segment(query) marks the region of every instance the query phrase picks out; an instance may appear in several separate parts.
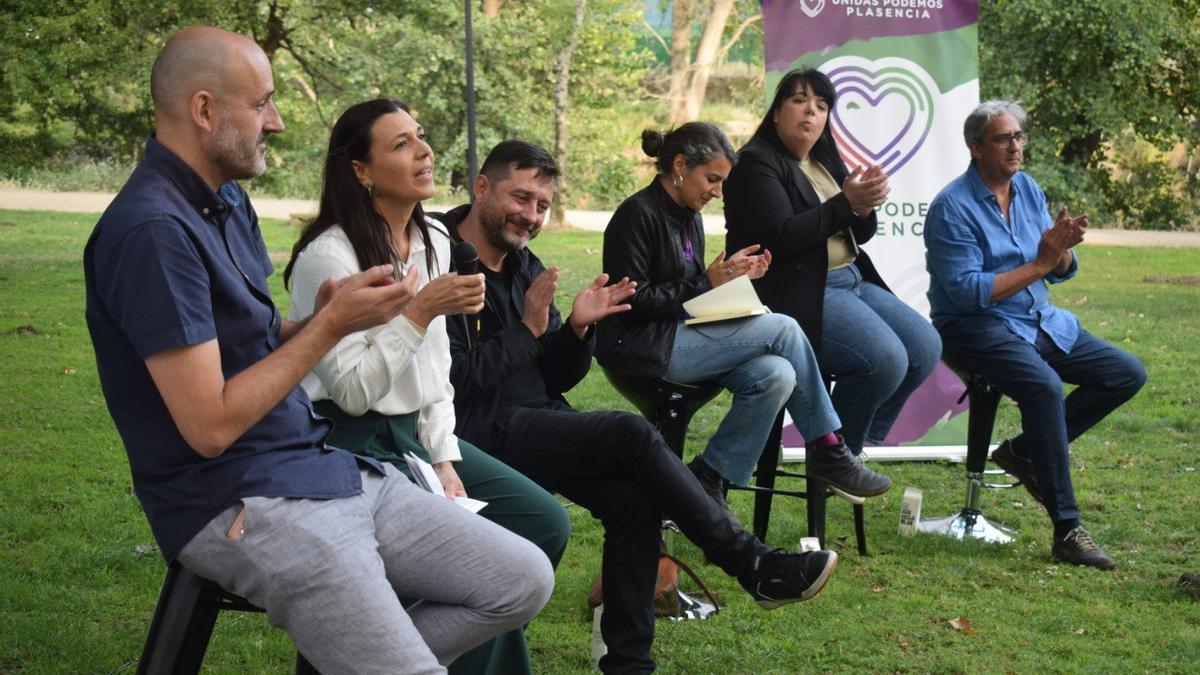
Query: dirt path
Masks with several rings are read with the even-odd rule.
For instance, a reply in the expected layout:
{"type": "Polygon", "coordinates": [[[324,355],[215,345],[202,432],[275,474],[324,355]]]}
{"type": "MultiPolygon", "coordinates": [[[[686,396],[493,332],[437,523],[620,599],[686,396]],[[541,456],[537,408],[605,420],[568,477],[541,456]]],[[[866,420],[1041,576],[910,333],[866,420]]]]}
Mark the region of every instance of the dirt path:
{"type": "MultiPolygon", "coordinates": [[[[65,212],[96,213],[102,212],[113,198],[113,194],[86,192],[54,192],[24,189],[0,189],[0,208],[23,210],[45,210],[65,212]]],[[[1103,229],[1090,229],[1085,244],[1129,247],[1200,247],[1200,232],[1170,232],[1103,229]]],[[[306,200],[257,197],[251,196],[257,213],[262,217],[288,219],[293,216],[314,213],[317,203],[306,200]]],[[[611,211],[595,211],[567,210],[567,222],[573,227],[602,232],[611,217],[611,211]]],[[[720,234],[724,231],[724,218],[718,215],[705,215],[705,232],[720,234]]],[[[429,205],[426,210],[435,211],[445,210],[446,206],[429,205]]]]}

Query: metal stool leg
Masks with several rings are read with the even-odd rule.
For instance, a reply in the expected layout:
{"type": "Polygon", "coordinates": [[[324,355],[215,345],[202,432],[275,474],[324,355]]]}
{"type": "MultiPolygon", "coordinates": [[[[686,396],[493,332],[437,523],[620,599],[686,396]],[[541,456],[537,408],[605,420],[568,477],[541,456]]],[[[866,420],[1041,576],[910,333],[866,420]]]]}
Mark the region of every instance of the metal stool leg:
{"type": "MultiPolygon", "coordinates": [[[[757,465],[755,485],[763,490],[755,490],[753,522],[753,530],[756,537],[765,543],[769,524],[773,494],[770,490],[774,490],[782,437],[782,412],[773,426],[757,465]]],[[[810,515],[809,523],[813,522],[810,515]]]]}
{"type": "Polygon", "coordinates": [[[168,568],[137,672],[141,675],[175,674],[190,675],[198,673],[219,611],[218,600],[219,591],[210,587],[209,583],[176,564],[168,568]]]}
{"type": "Polygon", "coordinates": [[[806,501],[808,525],[808,536],[817,537],[822,549],[826,548],[825,534],[826,514],[826,505],[828,494],[825,484],[810,477],[806,477],[806,487],[807,497],[806,501]]]}
{"type": "Polygon", "coordinates": [[[989,487],[1011,487],[1006,485],[990,485],[984,482],[985,470],[1000,394],[996,389],[978,377],[969,377],[967,384],[967,393],[970,403],[968,415],[967,487],[964,507],[957,515],[923,519],[917,524],[917,530],[959,539],[970,538],[992,543],[1009,543],[1016,538],[1017,532],[1013,529],[998,523],[991,522],[983,515],[980,505],[982,489],[989,487]]]}
{"type": "Polygon", "coordinates": [[[862,504],[852,504],[857,546],[859,554],[863,556],[867,556],[865,525],[864,509],[862,504]]]}

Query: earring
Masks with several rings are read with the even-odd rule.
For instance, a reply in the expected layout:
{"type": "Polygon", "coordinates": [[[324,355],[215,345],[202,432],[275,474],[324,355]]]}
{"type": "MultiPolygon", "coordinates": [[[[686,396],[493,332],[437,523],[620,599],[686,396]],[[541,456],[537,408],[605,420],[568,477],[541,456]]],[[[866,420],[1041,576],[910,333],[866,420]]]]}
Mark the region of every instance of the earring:
{"type": "Polygon", "coordinates": [[[672,185],[678,190],[682,185],[683,179],[680,174],[676,173],[672,179],[672,185]]]}
{"type": "Polygon", "coordinates": [[[368,197],[372,197],[375,193],[375,186],[372,184],[365,184],[364,187],[366,191],[368,197]]]}

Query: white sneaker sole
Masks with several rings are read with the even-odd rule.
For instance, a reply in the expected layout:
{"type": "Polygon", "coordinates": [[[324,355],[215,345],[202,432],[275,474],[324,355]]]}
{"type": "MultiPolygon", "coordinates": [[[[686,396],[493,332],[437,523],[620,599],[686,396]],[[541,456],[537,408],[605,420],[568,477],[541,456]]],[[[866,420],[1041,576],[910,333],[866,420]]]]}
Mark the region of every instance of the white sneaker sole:
{"type": "Polygon", "coordinates": [[[766,598],[757,600],[758,605],[767,610],[772,610],[787,604],[809,600],[818,594],[827,584],[837,566],[838,557],[836,552],[829,550],[830,556],[826,566],[813,584],[799,597],[779,600],[775,600],[766,598]]]}

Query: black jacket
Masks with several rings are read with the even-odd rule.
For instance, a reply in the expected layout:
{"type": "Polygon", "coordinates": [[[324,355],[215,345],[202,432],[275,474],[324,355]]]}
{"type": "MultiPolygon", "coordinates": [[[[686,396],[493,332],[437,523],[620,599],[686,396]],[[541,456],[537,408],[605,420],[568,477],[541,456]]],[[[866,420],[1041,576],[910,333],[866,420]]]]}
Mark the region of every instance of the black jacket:
{"type": "Polygon", "coordinates": [[[660,378],[665,374],[682,308],[682,303],[711,289],[711,283],[704,273],[684,280],[685,263],[679,237],[682,227],[686,229],[701,270],[705,269],[704,236],[700,213],[676,205],[656,177],[650,185],[626,199],[616,210],[604,233],[603,268],[613,280],[625,277],[637,282],[636,294],[629,300],[632,310],[605,318],[598,326],[597,359],[605,368],[660,378]]]}
{"type": "MultiPolygon", "coordinates": [[[[536,338],[521,322],[524,295],[530,284],[545,268],[539,259],[527,250],[507,255],[505,265],[517,265],[510,283],[510,304],[506,307],[496,307],[489,292],[478,321],[465,315],[448,316],[446,321],[452,358],[451,381],[455,391],[456,435],[483,449],[497,448],[506,421],[500,413],[501,396],[512,375],[522,369],[535,367],[539,371],[550,399],[545,406],[554,409],[571,409],[563,395],[581,381],[588,372],[595,347],[594,330],[589,330],[582,342],[564,322],[554,305],[550,306],[548,328],[543,336],[536,338]]],[[[455,242],[461,241],[457,231],[458,225],[469,211],[471,205],[462,205],[439,217],[455,242]]],[[[488,284],[497,283],[488,275],[488,284]]]]}
{"type": "MultiPolygon", "coordinates": [[[[797,320],[815,350],[819,351],[822,343],[821,328],[825,282],[828,264],[827,238],[841,229],[857,247],[874,237],[877,225],[876,214],[859,219],[842,193],[822,203],[795,158],[777,141],[757,135],[743,147],[724,187],[724,211],[726,218],[726,251],[735,251],[752,244],[760,244],[771,251],[773,260],[767,274],[754,282],[758,295],[772,311],[787,314],[797,320]]],[[[859,250],[854,264],[866,280],[887,289],[865,251],[859,250]]],[[[840,158],[815,156],[840,186],[846,180],[847,171],[840,158]]]]}

